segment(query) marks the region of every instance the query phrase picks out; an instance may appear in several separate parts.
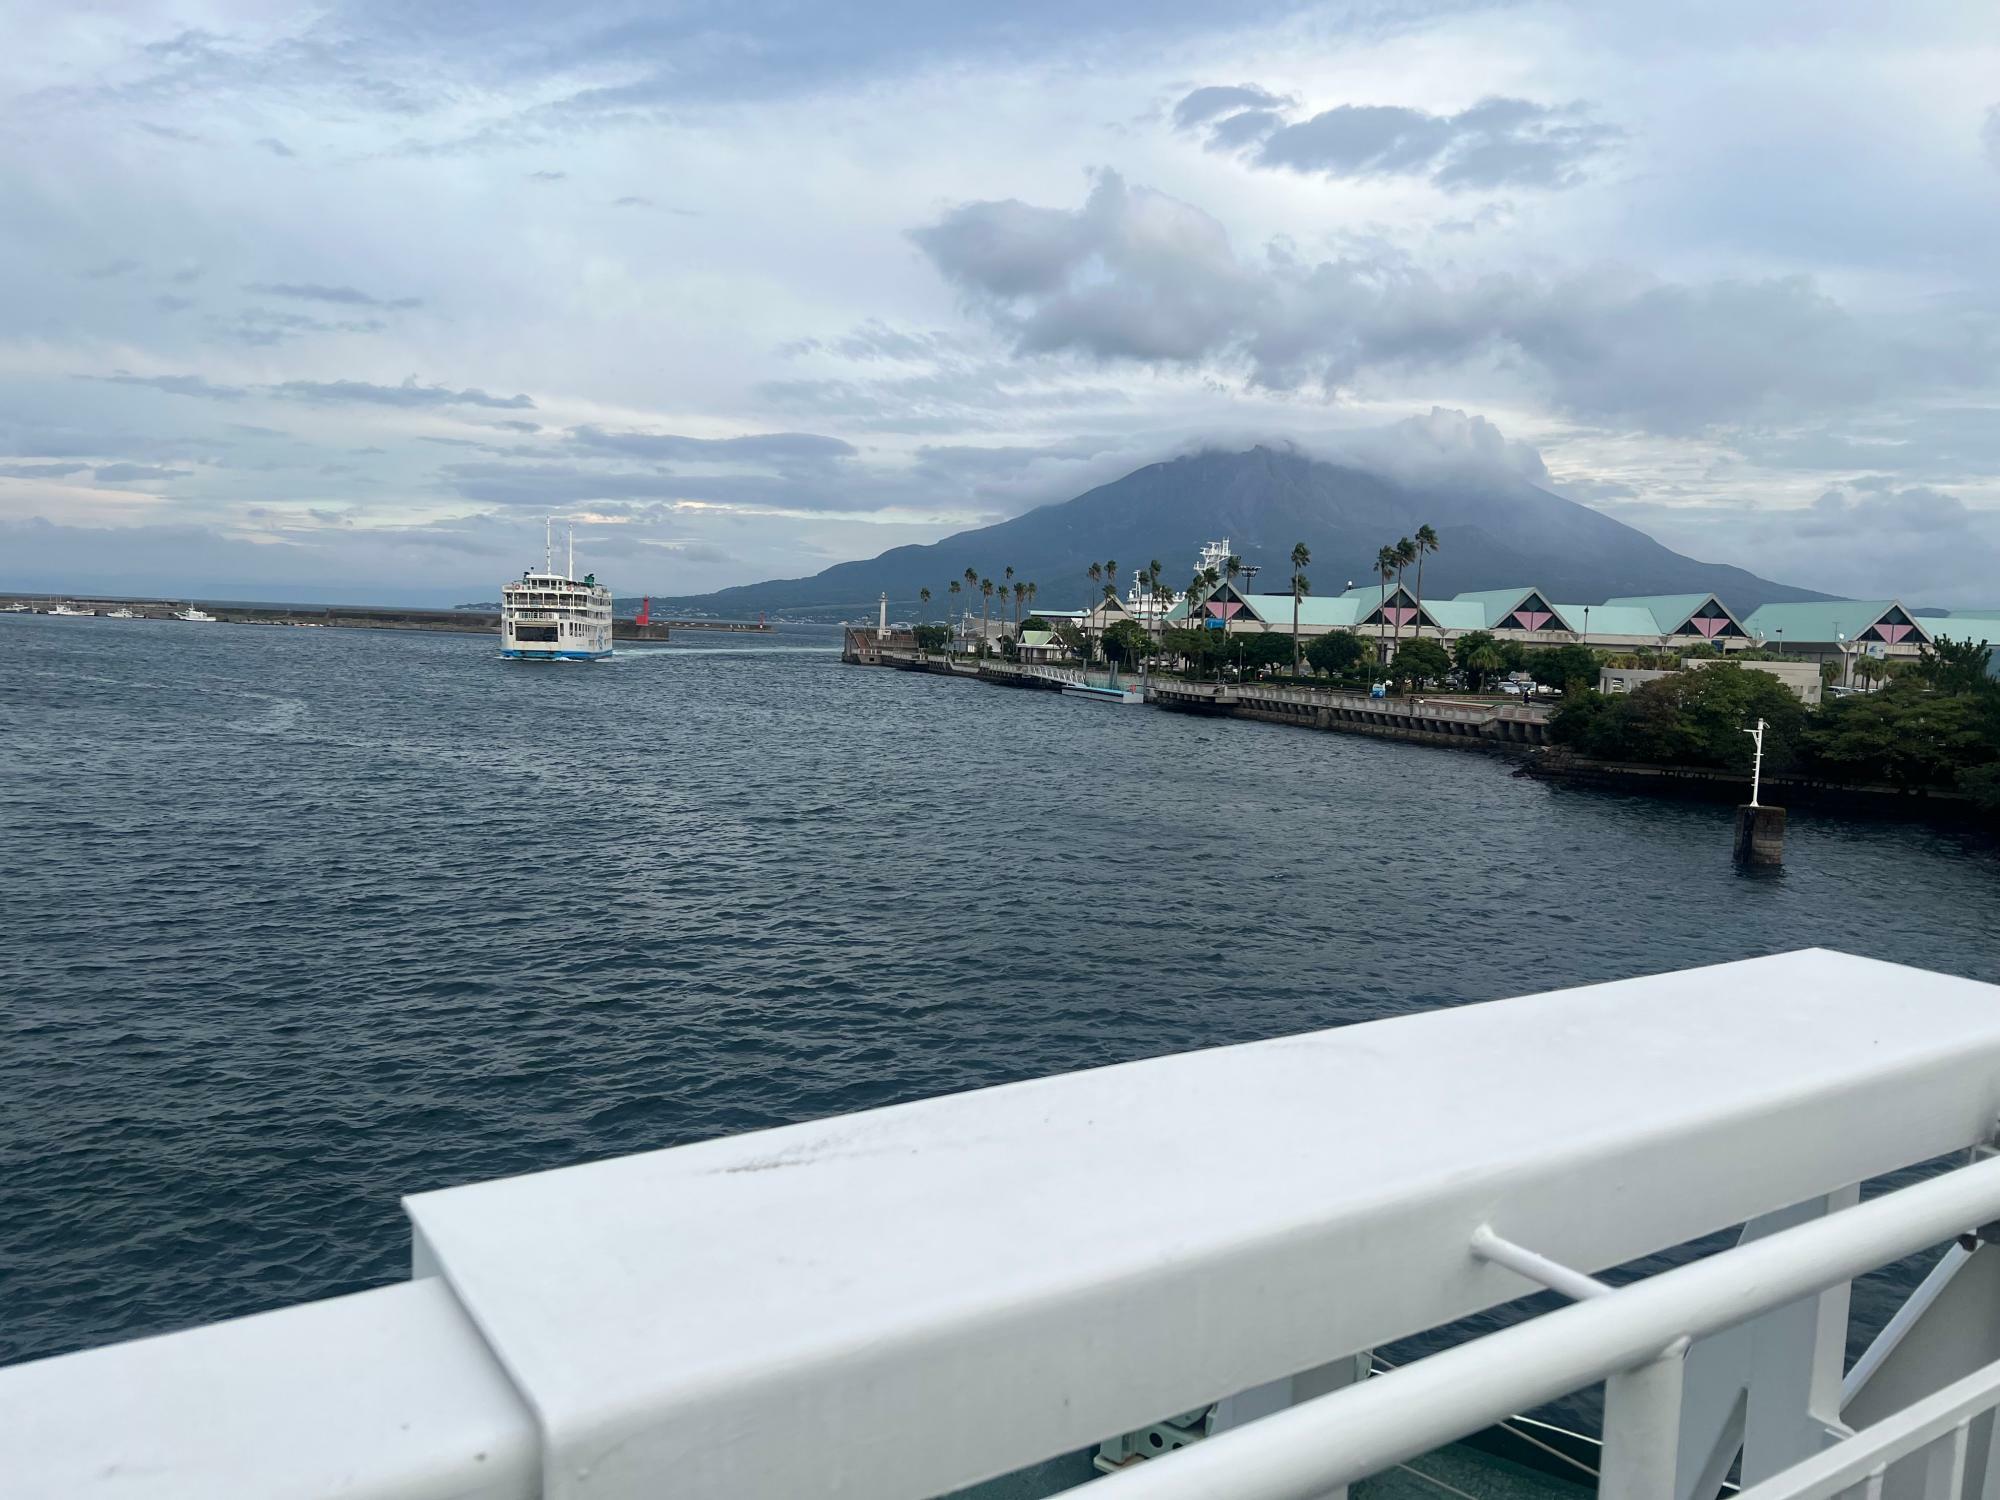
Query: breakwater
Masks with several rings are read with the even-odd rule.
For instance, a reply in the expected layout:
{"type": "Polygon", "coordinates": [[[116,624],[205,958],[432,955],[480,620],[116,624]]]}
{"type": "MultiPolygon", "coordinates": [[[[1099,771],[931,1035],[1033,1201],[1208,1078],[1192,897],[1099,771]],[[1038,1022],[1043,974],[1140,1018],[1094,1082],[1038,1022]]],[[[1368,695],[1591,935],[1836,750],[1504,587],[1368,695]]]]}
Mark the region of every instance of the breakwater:
{"type": "MultiPolygon", "coordinates": [[[[1172,677],[1153,677],[1145,684],[1146,705],[1184,713],[1243,718],[1459,748],[1521,750],[1548,744],[1549,710],[1536,706],[1445,697],[1372,698],[1367,695],[1273,682],[1236,684],[1194,682],[1172,677]]],[[[883,641],[866,630],[849,630],[842,656],[849,663],[973,680],[999,686],[1056,691],[1086,679],[1076,667],[995,661],[965,662],[918,653],[893,637],[883,641]]]]}
{"type": "MultiPolygon", "coordinates": [[[[197,601],[221,623],[291,626],[427,631],[460,634],[498,634],[501,615],[485,610],[302,605],[197,601]]],[[[654,619],[643,625],[628,617],[613,620],[614,641],[664,643],[673,631],[710,631],[728,633],[770,633],[774,627],[762,622],[654,619]]],[[[151,599],[84,599],[74,600],[74,607],[87,614],[106,615],[115,608],[131,609],[138,619],[167,619],[186,602],[151,599]]],[[[0,595],[0,604],[27,604],[35,614],[51,612],[47,599],[0,595]]]]}

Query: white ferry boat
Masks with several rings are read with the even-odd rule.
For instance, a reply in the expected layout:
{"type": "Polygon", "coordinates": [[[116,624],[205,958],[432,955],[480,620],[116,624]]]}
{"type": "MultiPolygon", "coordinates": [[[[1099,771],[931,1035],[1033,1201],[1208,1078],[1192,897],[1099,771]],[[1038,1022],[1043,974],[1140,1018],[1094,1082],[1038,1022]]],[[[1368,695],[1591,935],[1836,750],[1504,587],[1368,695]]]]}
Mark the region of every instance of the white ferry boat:
{"type": "Polygon", "coordinates": [[[523,660],[600,660],[612,656],[612,593],[591,574],[575,580],[572,532],[565,572],[556,573],[545,529],[545,567],[539,574],[527,569],[519,580],[502,585],[502,657],[523,660]]]}
{"type": "Polygon", "coordinates": [[[172,612],[172,618],[180,621],[196,623],[216,623],[218,618],[196,607],[190,602],[185,609],[172,612]]]}

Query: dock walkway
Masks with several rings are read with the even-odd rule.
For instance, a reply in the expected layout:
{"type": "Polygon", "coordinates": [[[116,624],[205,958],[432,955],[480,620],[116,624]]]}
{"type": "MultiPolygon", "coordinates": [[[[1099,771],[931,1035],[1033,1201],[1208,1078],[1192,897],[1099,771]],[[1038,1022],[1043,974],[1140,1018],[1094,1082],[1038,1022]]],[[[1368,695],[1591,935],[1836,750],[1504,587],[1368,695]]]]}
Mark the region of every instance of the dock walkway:
{"type": "MultiPolygon", "coordinates": [[[[1461,748],[1518,749],[1548,744],[1549,709],[1534,705],[1459,699],[1450,696],[1386,698],[1276,682],[1233,684],[1195,682],[1156,676],[1146,686],[1146,705],[1182,712],[1245,718],[1461,748]]],[[[914,652],[895,640],[877,641],[870,632],[851,631],[843,659],[851,664],[875,665],[1024,689],[1057,690],[1085,682],[1085,673],[1077,667],[991,660],[968,662],[914,652]]]]}

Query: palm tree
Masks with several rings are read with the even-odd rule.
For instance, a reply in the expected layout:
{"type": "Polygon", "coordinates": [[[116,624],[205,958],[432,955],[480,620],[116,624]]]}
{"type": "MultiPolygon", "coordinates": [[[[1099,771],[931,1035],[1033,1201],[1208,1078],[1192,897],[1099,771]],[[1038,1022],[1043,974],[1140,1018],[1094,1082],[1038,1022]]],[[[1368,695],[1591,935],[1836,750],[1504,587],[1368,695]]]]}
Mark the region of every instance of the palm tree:
{"type": "Polygon", "coordinates": [[[1294,650],[1294,677],[1301,675],[1302,667],[1299,627],[1300,602],[1311,586],[1303,570],[1310,561],[1310,553],[1306,544],[1301,541],[1294,545],[1290,555],[1293,572],[1291,583],[1294,608],[1293,634],[1294,650]]]}
{"type": "Polygon", "coordinates": [[[1014,598],[1014,628],[1017,641],[1020,638],[1024,604],[1028,587],[1024,581],[1016,580],[1011,587],[1014,598]]]}
{"type": "Polygon", "coordinates": [[[1378,658],[1386,657],[1382,639],[1383,631],[1386,621],[1386,592],[1389,579],[1393,576],[1397,565],[1397,549],[1393,546],[1384,546],[1377,550],[1376,565],[1381,585],[1378,603],[1378,658]]]}
{"type": "Polygon", "coordinates": [[[919,590],[920,606],[920,622],[927,617],[927,606],[933,596],[927,586],[919,590]]]}
{"type": "MultiPolygon", "coordinates": [[[[957,613],[957,601],[961,591],[961,584],[956,578],[948,582],[948,592],[949,596],[947,626],[949,630],[950,622],[949,615],[957,613]]],[[[948,655],[950,650],[948,641],[948,655]]]]}
{"type": "MultiPolygon", "coordinates": [[[[1010,564],[1004,568],[1004,580],[1000,586],[1001,597],[1004,609],[1014,574],[1014,570],[1010,564]]],[[[1018,622],[1017,620],[1015,633],[1018,637],[1018,622]]]]}
{"type": "Polygon", "coordinates": [[[994,590],[994,582],[989,578],[980,579],[979,585],[982,595],[982,628],[980,650],[982,656],[987,653],[988,631],[988,618],[990,603],[994,590]]]}
{"type": "Polygon", "coordinates": [[[1422,575],[1424,555],[1439,550],[1440,542],[1434,529],[1428,523],[1420,525],[1415,535],[1417,577],[1416,594],[1418,613],[1415,629],[1416,635],[1421,636],[1423,593],[1422,575]]]}
{"type": "MultiPolygon", "coordinates": [[[[1395,548],[1395,570],[1396,584],[1400,594],[1403,588],[1403,574],[1405,569],[1418,561],[1418,554],[1415,544],[1408,536],[1399,540],[1395,548]]],[[[1400,606],[1398,615],[1393,618],[1392,643],[1400,645],[1400,606]]]]}
{"type": "Polygon", "coordinates": [[[1035,597],[1038,592],[1038,587],[1035,582],[1031,581],[1026,584],[1026,598],[1029,612],[1032,616],[1035,597]]]}
{"type": "MultiPolygon", "coordinates": [[[[1242,571],[1243,564],[1240,555],[1231,554],[1224,561],[1224,581],[1228,582],[1233,591],[1234,580],[1242,571]]],[[[1228,646],[1228,640],[1231,633],[1231,612],[1229,604],[1225,603],[1223,616],[1224,650],[1226,657],[1228,646]]]]}

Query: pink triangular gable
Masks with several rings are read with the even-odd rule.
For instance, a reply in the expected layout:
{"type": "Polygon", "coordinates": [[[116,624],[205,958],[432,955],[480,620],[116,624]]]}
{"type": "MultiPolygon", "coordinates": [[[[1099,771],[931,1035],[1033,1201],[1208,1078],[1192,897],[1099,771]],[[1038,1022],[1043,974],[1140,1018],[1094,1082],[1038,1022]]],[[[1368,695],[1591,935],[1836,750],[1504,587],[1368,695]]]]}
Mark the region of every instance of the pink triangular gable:
{"type": "Polygon", "coordinates": [[[1218,601],[1212,600],[1206,605],[1211,618],[1231,619],[1244,607],[1237,601],[1218,601]]]}
{"type": "Polygon", "coordinates": [[[1412,623],[1417,617],[1417,610],[1409,607],[1390,606],[1382,612],[1389,623],[1398,627],[1412,623]]]}
{"type": "Polygon", "coordinates": [[[1889,644],[1897,643],[1904,639],[1914,627],[1907,624],[1893,624],[1878,621],[1876,629],[1889,644]]]}
{"type": "Polygon", "coordinates": [[[1727,626],[1728,622],[1725,618],[1696,618],[1690,621],[1701,635],[1711,639],[1727,626]]]}
{"type": "Polygon", "coordinates": [[[1514,628],[1532,631],[1540,629],[1550,621],[1553,617],[1551,612],[1531,610],[1517,610],[1512,617],[1514,628]]]}

